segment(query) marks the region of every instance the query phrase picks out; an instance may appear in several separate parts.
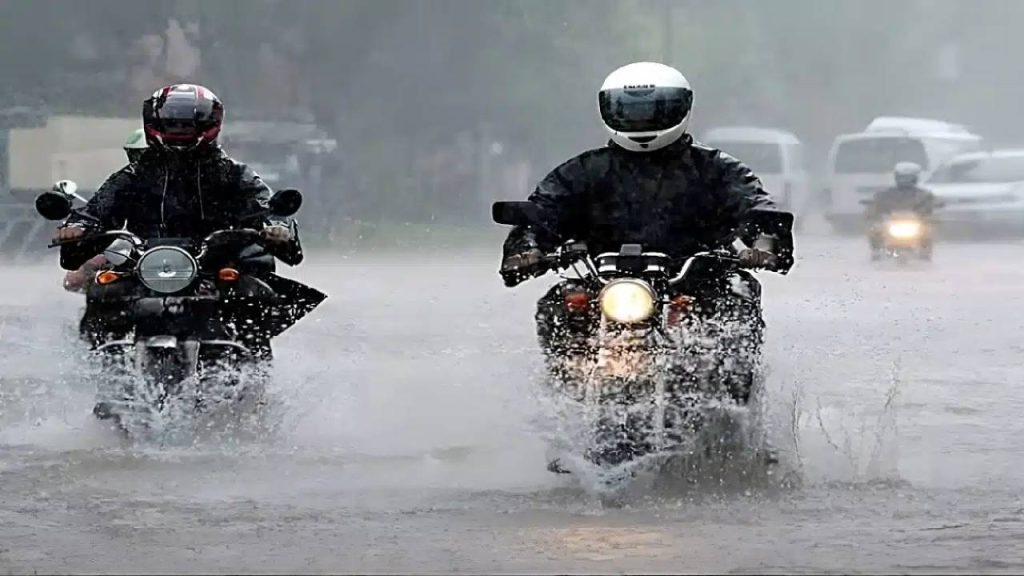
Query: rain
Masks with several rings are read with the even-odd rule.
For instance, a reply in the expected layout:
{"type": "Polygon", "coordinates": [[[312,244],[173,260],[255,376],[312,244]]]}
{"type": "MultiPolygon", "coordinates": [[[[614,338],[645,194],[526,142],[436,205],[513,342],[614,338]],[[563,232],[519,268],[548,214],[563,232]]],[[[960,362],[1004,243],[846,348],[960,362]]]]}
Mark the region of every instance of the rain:
{"type": "Polygon", "coordinates": [[[0,445],[0,573],[823,573],[1012,573],[1024,571],[1024,400],[1019,360],[1024,352],[1024,274],[1018,264],[1024,236],[1024,75],[1021,2],[952,0],[388,0],[0,0],[0,445]],[[554,273],[507,289],[498,273],[509,228],[491,221],[494,201],[524,201],[548,172],[576,155],[608,143],[596,97],[603,79],[621,65],[646,61],[668,64],[685,74],[694,94],[688,133],[750,165],[779,206],[794,213],[794,267],[785,275],[759,271],[764,321],[763,372],[753,427],[778,456],[769,466],[754,457],[706,466],[643,470],[622,481],[614,498],[571,439],[584,431],[551,389],[534,319],[537,301],[557,280],[554,273]],[[275,272],[328,296],[273,340],[273,360],[264,370],[228,375],[231,382],[260,383],[259,407],[208,418],[168,414],[144,433],[127,433],[93,414],[98,392],[122,385],[78,334],[86,297],[63,287],[52,223],[36,213],[36,197],[71,179],[85,200],[126,163],[124,141],[142,125],[143,100],[175,83],[205,85],[225,106],[219,145],[274,190],[299,189],[304,199],[295,217],[306,259],[294,267],[278,261],[275,272]],[[888,247],[873,261],[861,201],[892,184],[895,163],[920,163],[922,185],[937,197],[933,254],[927,261],[888,247]],[[557,447],[583,468],[559,475],[547,469],[557,447]]]}

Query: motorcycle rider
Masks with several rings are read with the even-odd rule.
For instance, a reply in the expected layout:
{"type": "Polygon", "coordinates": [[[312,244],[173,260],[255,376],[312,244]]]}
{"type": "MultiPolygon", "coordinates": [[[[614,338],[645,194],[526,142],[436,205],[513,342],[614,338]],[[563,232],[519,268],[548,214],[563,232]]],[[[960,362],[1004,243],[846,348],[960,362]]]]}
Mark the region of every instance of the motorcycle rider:
{"type": "MultiPolygon", "coordinates": [[[[556,167],[538,185],[529,198],[547,217],[550,227],[520,226],[513,228],[506,240],[500,274],[509,288],[546,271],[542,256],[568,240],[585,241],[591,255],[616,251],[625,243],[641,244],[645,251],[662,252],[679,259],[706,250],[729,249],[738,238],[746,246],[737,254],[742,267],[767,269],[785,274],[793,264],[791,225],[777,230],[760,229],[748,223],[753,211],[774,211],[774,204],[755,174],[745,164],[721,151],[698,144],[687,132],[692,110],[693,92],[681,72],[661,63],[641,62],[618,68],[607,77],[598,94],[599,112],[611,140],[606,146],[585,152],[556,167]]],[[[759,347],[761,330],[760,286],[749,272],[721,273],[696,273],[686,289],[702,301],[701,314],[736,318],[753,328],[752,346],[759,347]]],[[[536,316],[540,343],[547,356],[560,353],[560,328],[564,323],[563,283],[552,288],[539,302],[536,316]]],[[[740,403],[749,399],[749,383],[733,393],[740,403]]]]}
{"type": "Polygon", "coordinates": [[[140,128],[132,132],[124,144],[123,148],[130,164],[136,164],[144,152],[148,147],[145,130],[140,128]]]}
{"type": "MultiPolygon", "coordinates": [[[[110,176],[83,209],[74,212],[56,232],[55,241],[65,242],[81,239],[91,230],[108,230],[122,227],[144,239],[163,238],[201,239],[215,231],[228,228],[255,228],[260,230],[261,242],[267,253],[293,266],[303,260],[295,220],[265,217],[271,191],[251,169],[229,157],[216,142],[223,123],[224,106],[212,91],[200,85],[180,84],[165,87],[155,92],[143,105],[144,136],[147,146],[135,161],[110,176]]],[[[120,311],[92,301],[88,306],[80,327],[83,337],[96,345],[104,335],[121,333],[127,328],[119,321],[120,311]]],[[[76,270],[95,255],[75,242],[61,246],[61,266],[68,270],[76,270]]],[[[243,333],[243,340],[264,356],[270,356],[269,338],[258,321],[257,328],[243,333]]],[[[276,276],[274,291],[291,289],[298,284],[276,276]]]]}
{"type": "Polygon", "coordinates": [[[923,168],[914,162],[898,162],[894,168],[894,186],[877,192],[867,206],[866,215],[869,224],[868,229],[869,242],[873,261],[881,257],[884,240],[884,224],[887,216],[895,212],[901,211],[914,212],[924,223],[920,247],[921,256],[926,259],[930,258],[933,245],[930,232],[931,228],[930,223],[935,209],[939,206],[933,193],[917,185],[923,168]]]}
{"type": "MultiPolygon", "coordinates": [[[[64,279],[63,286],[66,290],[73,292],[80,292],[84,291],[89,282],[95,275],[107,262],[106,257],[101,254],[89,259],[77,269],[67,272],[64,279]]],[[[140,128],[132,132],[126,140],[123,146],[129,164],[135,164],[147,148],[144,130],[140,128]]]]}

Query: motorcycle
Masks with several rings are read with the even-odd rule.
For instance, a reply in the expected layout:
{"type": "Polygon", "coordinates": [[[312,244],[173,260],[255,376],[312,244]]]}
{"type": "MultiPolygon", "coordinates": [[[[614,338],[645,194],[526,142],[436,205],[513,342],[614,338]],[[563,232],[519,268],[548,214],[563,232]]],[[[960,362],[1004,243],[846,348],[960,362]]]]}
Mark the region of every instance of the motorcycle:
{"type": "MultiPolygon", "coordinates": [[[[869,232],[872,236],[872,260],[879,260],[883,258],[905,265],[914,259],[931,261],[933,249],[932,231],[928,222],[919,213],[909,210],[899,210],[888,213],[872,226],[869,232]]],[[[874,204],[870,199],[861,202],[868,206],[874,204]]]]}
{"type": "MultiPolygon", "coordinates": [[[[126,230],[91,231],[79,239],[50,243],[50,248],[72,243],[84,252],[103,254],[107,263],[87,284],[86,295],[92,307],[115,312],[109,336],[93,348],[102,360],[105,381],[113,384],[100,392],[94,414],[101,419],[112,419],[125,429],[127,416],[164,413],[173,405],[200,410],[226,400],[240,403],[248,395],[258,403],[263,402],[258,371],[270,349],[261,350],[259,344],[284,331],[319,304],[326,296],[310,287],[274,275],[275,259],[261,248],[259,231],[251,229],[218,230],[199,241],[187,238],[141,238],[126,230]],[[218,388],[225,396],[215,399],[210,392],[218,388]],[[251,332],[254,328],[265,331],[254,339],[251,332]]],[[[63,181],[36,199],[36,211],[47,220],[64,220],[72,211],[72,199],[85,200],[76,194],[74,182],[63,181]]],[[[265,215],[287,217],[297,213],[303,196],[296,190],[281,190],[274,194],[265,215]]]]}
{"type": "MultiPolygon", "coordinates": [[[[697,434],[730,407],[745,408],[760,379],[760,347],[764,332],[759,311],[759,284],[741,268],[738,258],[728,251],[709,251],[678,259],[631,244],[622,245],[618,251],[592,256],[584,243],[570,241],[544,257],[536,276],[554,270],[572,270],[575,274],[562,284],[558,330],[546,359],[551,382],[556,392],[584,406],[589,413],[585,460],[606,470],[654,456],[691,451],[697,434]],[[711,322],[705,313],[716,305],[702,296],[702,278],[730,276],[748,280],[732,289],[746,296],[749,310],[723,322],[728,313],[711,322]]],[[[497,202],[492,209],[492,219],[499,224],[544,228],[543,214],[530,202],[497,202]]],[[[557,460],[549,463],[549,471],[565,473],[557,460]]]]}

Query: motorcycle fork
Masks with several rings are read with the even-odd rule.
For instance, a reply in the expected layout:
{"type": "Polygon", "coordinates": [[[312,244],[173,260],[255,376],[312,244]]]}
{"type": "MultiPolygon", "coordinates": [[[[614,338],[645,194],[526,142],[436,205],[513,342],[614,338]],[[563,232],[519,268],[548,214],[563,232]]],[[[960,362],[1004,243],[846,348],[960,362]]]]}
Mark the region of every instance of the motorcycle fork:
{"type": "Polygon", "coordinates": [[[144,377],[145,386],[156,387],[150,391],[155,392],[158,402],[162,405],[170,396],[181,393],[189,383],[194,382],[198,377],[199,342],[194,340],[179,341],[172,336],[155,336],[136,343],[136,371],[144,377]]]}
{"type": "Polygon", "coordinates": [[[663,372],[657,365],[658,357],[664,345],[662,338],[668,338],[661,321],[639,328],[617,326],[602,316],[596,336],[596,358],[588,376],[585,390],[587,405],[598,411],[605,404],[620,404],[623,409],[618,411],[618,426],[624,430],[629,428],[631,406],[635,406],[637,398],[645,405],[643,389],[653,384],[653,394],[649,401],[652,410],[651,443],[658,448],[665,446],[666,438],[665,421],[668,392],[663,372]],[[618,393],[621,402],[608,402],[608,398],[617,396],[616,391],[608,389],[615,384],[623,388],[618,393]],[[638,384],[641,393],[627,389],[638,384]],[[613,371],[607,372],[611,365],[613,371]]]}

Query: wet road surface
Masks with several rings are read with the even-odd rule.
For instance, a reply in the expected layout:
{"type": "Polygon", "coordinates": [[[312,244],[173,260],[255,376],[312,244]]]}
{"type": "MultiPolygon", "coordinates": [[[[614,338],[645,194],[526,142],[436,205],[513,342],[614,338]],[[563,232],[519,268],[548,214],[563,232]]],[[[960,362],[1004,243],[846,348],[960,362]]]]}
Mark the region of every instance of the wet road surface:
{"type": "Polygon", "coordinates": [[[320,309],[278,340],[273,392],[285,422],[273,438],[211,437],[186,445],[127,445],[89,415],[95,383],[73,377],[82,355],[72,336],[81,298],[61,292],[55,266],[6,267],[9,279],[0,290],[0,572],[615,572],[1024,571],[1024,371],[1023,244],[940,244],[934,263],[902,270],[869,264],[861,241],[811,238],[801,242],[801,261],[788,277],[764,277],[770,375],[768,388],[773,438],[803,482],[792,488],[684,488],[633,493],[622,508],[605,508],[585,484],[544,471],[546,426],[535,390],[539,367],[532,325],[532,305],[551,279],[506,291],[495,274],[494,250],[411,256],[315,257],[289,274],[332,295],[320,309]]]}

